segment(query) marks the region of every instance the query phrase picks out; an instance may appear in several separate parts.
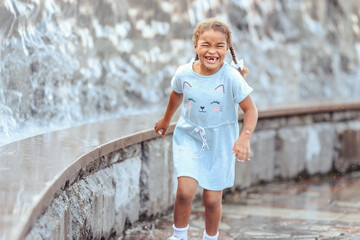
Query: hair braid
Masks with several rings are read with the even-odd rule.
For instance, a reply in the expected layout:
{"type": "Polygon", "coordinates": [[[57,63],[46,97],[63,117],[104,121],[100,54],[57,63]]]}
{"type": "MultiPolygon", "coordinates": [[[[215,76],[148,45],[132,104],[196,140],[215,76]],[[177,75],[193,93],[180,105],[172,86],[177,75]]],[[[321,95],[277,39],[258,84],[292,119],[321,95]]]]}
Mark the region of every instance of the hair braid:
{"type": "MultiPolygon", "coordinates": [[[[242,71],[240,67],[238,68],[235,67],[240,73],[244,78],[249,72],[249,70],[245,65],[242,71]]],[[[235,52],[232,46],[229,48],[232,58],[232,59],[236,66],[238,63],[237,59],[235,53],[235,52]]]]}
{"type": "Polygon", "coordinates": [[[232,45],[229,49],[230,49],[230,54],[231,52],[232,59],[235,64],[238,64],[234,49],[233,49],[232,45]]]}

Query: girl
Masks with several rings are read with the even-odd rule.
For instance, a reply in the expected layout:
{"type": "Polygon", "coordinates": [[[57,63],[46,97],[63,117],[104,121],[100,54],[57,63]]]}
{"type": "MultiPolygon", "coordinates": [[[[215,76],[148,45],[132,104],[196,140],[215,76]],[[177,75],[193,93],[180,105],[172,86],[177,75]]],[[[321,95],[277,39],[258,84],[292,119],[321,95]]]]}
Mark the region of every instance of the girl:
{"type": "Polygon", "coordinates": [[[193,42],[196,55],[195,60],[178,68],[171,82],[172,89],[165,115],[155,125],[155,131],[164,137],[171,120],[178,107],[182,104],[182,112],[175,129],[173,137],[173,158],[178,180],[178,185],[174,208],[174,235],[167,240],[187,240],[188,223],[191,212],[192,204],[198,183],[203,189],[203,201],[205,208],[205,227],[203,239],[217,239],[219,224],[222,212],[221,202],[223,189],[230,187],[234,184],[235,166],[235,159],[244,163],[246,155],[250,161],[250,139],[257,123],[257,109],[249,95],[252,91],[243,78],[241,74],[246,74],[247,68],[242,72],[240,68],[236,69],[223,61],[229,48],[235,65],[237,62],[232,45],[231,29],[224,23],[215,19],[209,19],[196,26],[193,36],[193,42]],[[238,114],[238,103],[245,114],[244,126],[239,137],[238,114]]]}

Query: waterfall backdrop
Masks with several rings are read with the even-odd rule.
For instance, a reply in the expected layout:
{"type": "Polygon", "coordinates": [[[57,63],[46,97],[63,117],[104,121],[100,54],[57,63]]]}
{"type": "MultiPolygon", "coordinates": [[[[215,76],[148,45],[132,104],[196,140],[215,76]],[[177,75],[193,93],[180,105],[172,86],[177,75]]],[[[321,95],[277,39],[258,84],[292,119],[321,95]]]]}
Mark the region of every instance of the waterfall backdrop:
{"type": "Polygon", "coordinates": [[[262,108],[293,102],[325,101],[337,99],[355,99],[360,93],[360,1],[356,0],[201,0],[46,0],[1,0],[0,5],[0,145],[45,132],[111,118],[164,110],[171,90],[170,81],[178,66],[187,62],[195,55],[191,39],[193,29],[197,23],[209,17],[216,17],[228,23],[233,31],[233,44],[238,57],[243,59],[251,71],[246,80],[255,90],[252,95],[257,105],[262,108]]]}

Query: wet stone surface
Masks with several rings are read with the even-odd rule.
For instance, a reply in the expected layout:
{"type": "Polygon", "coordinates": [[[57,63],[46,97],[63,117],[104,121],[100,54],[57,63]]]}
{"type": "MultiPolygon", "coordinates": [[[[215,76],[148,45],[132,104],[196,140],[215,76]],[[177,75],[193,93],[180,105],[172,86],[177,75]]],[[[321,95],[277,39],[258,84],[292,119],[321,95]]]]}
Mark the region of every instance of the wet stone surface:
{"type": "MultiPolygon", "coordinates": [[[[346,176],[332,175],[328,177],[315,178],[293,182],[272,183],[253,187],[238,192],[225,194],[223,201],[223,215],[220,227],[219,239],[315,239],[319,240],[332,239],[360,239],[360,172],[355,172],[346,176]]],[[[173,215],[169,214],[151,222],[140,223],[127,230],[121,239],[165,239],[172,234],[172,227],[173,215]]],[[[193,210],[190,221],[189,239],[202,239],[202,234],[204,227],[204,208],[200,200],[193,204],[193,210]]]]}

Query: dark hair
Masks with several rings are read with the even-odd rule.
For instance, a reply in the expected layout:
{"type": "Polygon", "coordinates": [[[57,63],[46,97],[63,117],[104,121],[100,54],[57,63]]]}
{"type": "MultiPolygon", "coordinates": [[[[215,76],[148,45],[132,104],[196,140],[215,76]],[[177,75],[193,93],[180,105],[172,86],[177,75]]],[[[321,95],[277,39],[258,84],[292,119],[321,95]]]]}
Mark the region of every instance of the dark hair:
{"type": "MultiPolygon", "coordinates": [[[[233,62],[237,65],[238,63],[236,57],[235,52],[232,46],[232,32],[229,26],[225,23],[215,18],[211,18],[197,24],[194,30],[192,40],[194,45],[198,45],[197,44],[199,37],[202,33],[211,29],[215,31],[218,31],[224,33],[226,37],[226,41],[229,47],[233,62]]],[[[244,67],[244,68],[241,72],[241,68],[236,68],[244,77],[248,72],[248,68],[244,67]]],[[[195,60],[199,60],[199,58],[197,54],[196,55],[195,60]]]]}

